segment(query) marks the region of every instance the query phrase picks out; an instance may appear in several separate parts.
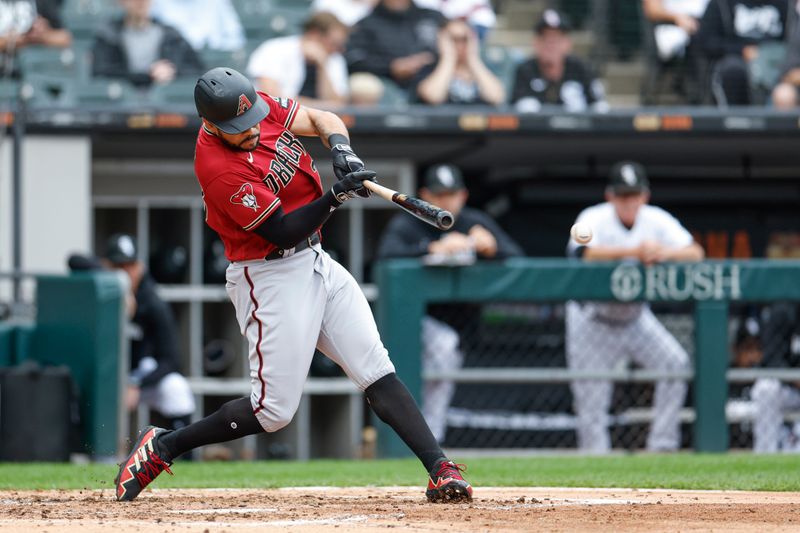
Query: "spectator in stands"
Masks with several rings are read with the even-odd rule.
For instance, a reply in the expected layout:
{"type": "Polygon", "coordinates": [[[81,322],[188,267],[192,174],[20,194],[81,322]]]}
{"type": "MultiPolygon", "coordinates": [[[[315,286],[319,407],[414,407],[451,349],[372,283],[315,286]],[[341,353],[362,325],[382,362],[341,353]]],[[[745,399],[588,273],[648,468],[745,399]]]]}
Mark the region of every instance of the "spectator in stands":
{"type": "Polygon", "coordinates": [[[649,23],[645,31],[649,31],[651,35],[645,35],[646,42],[653,48],[647,60],[651,63],[643,87],[645,103],[654,104],[660,88],[657,83],[667,69],[673,73],[670,91],[674,90],[690,104],[698,104],[703,102],[706,92],[704,84],[706,65],[696,39],[700,19],[705,11],[708,0],[642,0],[643,12],[649,23]]]}
{"type": "Polygon", "coordinates": [[[103,259],[76,255],[70,256],[68,263],[71,271],[110,269],[125,273],[129,282],[129,289],[127,310],[130,323],[127,329],[130,337],[130,372],[125,398],[127,408],[132,411],[141,403],[156,411],[164,417],[170,428],[175,429],[188,425],[195,408],[194,398],[187,380],[180,372],[180,351],[177,325],[170,306],[158,296],[156,283],[146,270],[144,265],[137,257],[137,246],[132,236],[125,234],[116,234],[109,237],[103,259]]]}
{"type": "Polygon", "coordinates": [[[800,98],[797,93],[800,91],[800,24],[795,24],[790,37],[779,83],[775,87],[772,92],[772,102],[775,107],[779,109],[792,109],[800,105],[800,98]]]}
{"type": "MultiPolygon", "coordinates": [[[[449,210],[455,217],[455,225],[444,232],[415,218],[402,214],[395,216],[386,228],[379,244],[377,259],[408,257],[418,257],[428,264],[461,265],[470,264],[477,259],[501,259],[523,255],[522,249],[484,212],[466,206],[468,195],[460,170],[450,164],[433,165],[425,174],[418,195],[424,200],[449,210]]],[[[431,306],[421,325],[423,370],[427,372],[457,370],[463,365],[463,356],[459,348],[460,336],[453,325],[446,323],[454,317],[452,305],[448,312],[436,306],[431,306]]],[[[440,442],[444,441],[447,424],[447,412],[456,384],[447,380],[427,380],[424,385],[422,412],[434,435],[440,442]]],[[[461,318],[473,310],[465,303],[457,314],[461,318]]]]}
{"type": "Polygon", "coordinates": [[[319,12],[314,14],[303,24],[303,34],[267,40],[255,50],[248,61],[247,74],[256,80],[256,88],[273,96],[297,99],[303,104],[318,107],[330,107],[345,104],[348,94],[348,76],[346,62],[342,54],[348,35],[348,28],[331,13],[319,12]]]}
{"type": "Polygon", "coordinates": [[[60,48],[65,48],[71,46],[72,36],[68,30],[63,28],[61,16],[62,0],[6,0],[0,2],[0,75],[11,71],[13,50],[26,46],[37,45],[60,48]]]}
{"type": "Polygon", "coordinates": [[[388,78],[400,86],[407,89],[415,82],[423,69],[436,62],[438,32],[446,19],[437,11],[417,7],[411,0],[381,0],[371,13],[357,24],[348,43],[346,55],[350,72],[367,72],[384,79],[388,78]]]}
{"type": "Polygon", "coordinates": [[[446,103],[455,104],[469,104],[484,103],[499,106],[505,99],[505,89],[502,83],[482,61],[477,35],[464,20],[451,20],[440,31],[438,37],[438,60],[430,73],[422,79],[417,87],[417,94],[422,102],[435,105],[446,103]]]}
{"type": "Polygon", "coordinates": [[[490,1],[488,0],[415,0],[416,5],[420,7],[437,10],[441,12],[444,16],[451,20],[461,19],[466,20],[471,27],[475,30],[480,40],[483,41],[489,30],[496,24],[496,16],[490,1]]]}
{"type": "Polygon", "coordinates": [[[168,83],[179,77],[187,77],[202,74],[204,67],[196,52],[177,30],[154,20],[149,15],[151,0],[119,0],[125,12],[121,17],[111,20],[99,29],[95,35],[93,47],[93,75],[98,77],[119,78],[126,79],[137,86],[147,86],[153,83],[162,84],[168,83]]]}
{"type": "MultiPolygon", "coordinates": [[[[754,96],[751,90],[754,84],[752,66],[759,59],[759,55],[774,53],[775,48],[768,45],[783,42],[788,35],[790,17],[789,0],[711,0],[701,20],[698,38],[706,55],[713,63],[711,74],[711,90],[715,100],[719,106],[739,105],[749,105],[754,102],[754,96]]],[[[761,61],[762,67],[767,65],[765,61],[761,61]]],[[[772,87],[762,88],[771,91],[772,87]]]]}
{"type": "MultiPolygon", "coordinates": [[[[573,240],[568,243],[568,255],[587,261],[636,261],[648,265],[670,261],[692,262],[704,259],[704,251],[677,219],[663,209],[649,205],[649,184],[644,167],[634,162],[624,161],[612,166],[605,195],[606,202],[585,208],[575,221],[591,226],[595,234],[587,245],[580,245],[573,240]]],[[[690,369],[689,356],[676,339],[655,316],[645,302],[584,302],[570,301],[566,306],[566,356],[569,369],[584,372],[607,372],[634,361],[645,368],[662,372],[678,372],[690,369]]],[[[608,414],[612,402],[613,382],[599,379],[576,379],[571,383],[577,424],[578,445],[583,452],[606,453],[611,449],[608,414]]],[[[656,383],[653,401],[653,419],[647,442],[649,451],[674,451],[680,447],[680,410],[683,405],[687,387],[685,381],[678,379],[662,379],[656,383]]]]}
{"type": "MultiPolygon", "coordinates": [[[[738,335],[736,346],[737,366],[754,366],[764,368],[800,368],[800,309],[794,304],[777,302],[762,309],[760,324],[754,319],[750,319],[747,334],[738,335]],[[744,351],[747,337],[752,338],[759,350],[744,351]]],[[[793,451],[800,452],[800,423],[787,427],[784,420],[784,415],[787,411],[800,409],[800,382],[783,382],[773,378],[758,378],[750,391],[750,397],[754,405],[753,438],[753,451],[759,453],[769,453],[793,451]]]]}
{"type": "Polygon", "coordinates": [[[369,14],[377,4],[378,0],[314,0],[312,7],[312,11],[317,12],[329,12],[333,14],[343,23],[349,27],[355,26],[358,22],[369,14]]]}
{"type": "Polygon", "coordinates": [[[689,48],[690,41],[699,29],[699,20],[705,10],[709,0],[642,0],[644,16],[655,25],[654,34],[659,60],[666,61],[685,56],[689,48]]]}
{"type": "Polygon", "coordinates": [[[245,35],[237,13],[230,0],[153,0],[151,11],[151,16],[160,22],[173,27],[178,30],[186,41],[197,51],[207,49],[231,51],[243,49],[245,45],[245,35]]]}
{"type": "Polygon", "coordinates": [[[602,84],[583,61],[571,54],[572,42],[569,36],[570,24],[563,14],[553,9],[546,9],[534,28],[533,48],[535,52],[535,57],[519,65],[516,72],[511,101],[520,112],[538,112],[543,105],[554,105],[563,106],[567,111],[576,112],[589,110],[604,111],[608,109],[602,84]]]}

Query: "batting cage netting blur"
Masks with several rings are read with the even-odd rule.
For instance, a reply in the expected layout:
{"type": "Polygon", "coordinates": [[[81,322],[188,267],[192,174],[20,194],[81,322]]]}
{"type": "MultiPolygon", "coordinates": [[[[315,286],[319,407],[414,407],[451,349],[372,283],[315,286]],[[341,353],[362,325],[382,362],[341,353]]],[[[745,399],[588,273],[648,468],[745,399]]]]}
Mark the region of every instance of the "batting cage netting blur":
{"type": "MultiPolygon", "coordinates": [[[[435,434],[447,447],[474,449],[514,448],[579,450],[589,453],[631,450],[667,451],[692,448],[695,392],[692,386],[695,351],[693,303],[658,303],[653,305],[588,302],[560,303],[454,303],[429,305],[421,326],[423,387],[421,404],[435,434]],[[456,381],[440,378],[448,375],[459,375],[456,381]]],[[[800,450],[800,393],[792,381],[778,377],[757,377],[748,370],[796,366],[800,345],[798,310],[794,304],[779,302],[768,304],[731,307],[728,338],[718,340],[730,346],[729,394],[726,409],[731,448],[767,452],[800,450]]]]}

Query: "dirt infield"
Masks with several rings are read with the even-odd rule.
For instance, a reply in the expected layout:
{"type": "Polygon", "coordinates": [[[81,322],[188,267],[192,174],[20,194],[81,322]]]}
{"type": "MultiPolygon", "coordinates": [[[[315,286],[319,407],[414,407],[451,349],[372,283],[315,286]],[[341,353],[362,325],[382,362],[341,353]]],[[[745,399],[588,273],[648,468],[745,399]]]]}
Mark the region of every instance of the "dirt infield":
{"type": "Polygon", "coordinates": [[[427,504],[420,488],[395,487],[391,488],[303,488],[260,490],[150,490],[131,503],[115,503],[111,491],[0,491],[0,531],[26,533],[89,533],[99,531],[156,533],[167,532],[233,533],[247,531],[371,532],[399,528],[415,531],[492,531],[618,532],[687,531],[765,532],[800,530],[800,493],[607,489],[520,488],[478,488],[473,503],[452,506],[427,504]]]}

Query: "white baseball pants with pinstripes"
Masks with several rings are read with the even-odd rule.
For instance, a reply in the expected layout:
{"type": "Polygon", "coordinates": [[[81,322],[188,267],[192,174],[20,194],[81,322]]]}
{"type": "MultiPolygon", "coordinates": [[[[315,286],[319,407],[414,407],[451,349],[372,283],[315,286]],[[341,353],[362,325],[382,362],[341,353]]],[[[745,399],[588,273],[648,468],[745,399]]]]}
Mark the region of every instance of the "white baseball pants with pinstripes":
{"type": "Polygon", "coordinates": [[[232,263],[228,268],[226,289],[235,309],[241,332],[248,339],[252,405],[257,418],[267,432],[277,431],[289,423],[298,407],[315,349],[319,350],[339,365],[356,385],[363,390],[380,378],[395,371],[381,340],[370,308],[359,286],[352,276],[318,245],[272,261],[257,260],[232,263]]]}
{"type": "MultiPolygon", "coordinates": [[[[666,371],[682,371],[690,368],[689,355],[653,314],[649,308],[643,310],[638,317],[626,323],[611,325],[594,320],[586,309],[576,302],[568,302],[566,306],[566,356],[569,369],[592,370],[613,370],[622,362],[633,360],[644,368],[666,371]]],[[[613,382],[601,380],[576,380],[571,383],[574,409],[577,419],[578,446],[583,451],[600,454],[610,451],[611,443],[608,427],[613,388],[613,382]]],[[[647,449],[654,451],[670,451],[680,447],[680,412],[686,396],[687,384],[683,380],[666,379],[656,382],[653,404],[653,419],[647,441],[647,449]]]]}

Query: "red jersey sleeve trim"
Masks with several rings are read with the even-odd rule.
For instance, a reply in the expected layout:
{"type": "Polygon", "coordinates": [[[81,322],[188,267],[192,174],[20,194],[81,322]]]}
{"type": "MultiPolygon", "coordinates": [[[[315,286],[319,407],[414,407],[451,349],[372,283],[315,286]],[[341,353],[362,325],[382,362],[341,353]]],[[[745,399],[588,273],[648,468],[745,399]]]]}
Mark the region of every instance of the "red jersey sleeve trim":
{"type": "Polygon", "coordinates": [[[256,227],[265,219],[277,209],[280,205],[280,199],[276,198],[260,215],[249,224],[243,227],[243,231],[249,231],[256,227]]]}
{"type": "Polygon", "coordinates": [[[292,106],[289,112],[286,120],[284,124],[284,128],[289,129],[291,126],[295,117],[296,113],[298,109],[298,105],[297,101],[292,101],[292,106]]]}

